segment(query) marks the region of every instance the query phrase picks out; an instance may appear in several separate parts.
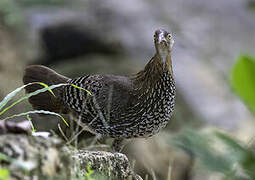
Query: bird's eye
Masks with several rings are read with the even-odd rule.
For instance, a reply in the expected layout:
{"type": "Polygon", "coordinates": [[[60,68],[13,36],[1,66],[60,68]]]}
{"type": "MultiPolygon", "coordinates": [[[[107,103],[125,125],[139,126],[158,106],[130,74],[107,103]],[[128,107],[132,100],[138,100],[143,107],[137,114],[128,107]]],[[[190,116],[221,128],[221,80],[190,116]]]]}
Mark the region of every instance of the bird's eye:
{"type": "Polygon", "coordinates": [[[172,35],[171,34],[167,34],[167,39],[169,39],[169,41],[172,37],[172,35]]]}

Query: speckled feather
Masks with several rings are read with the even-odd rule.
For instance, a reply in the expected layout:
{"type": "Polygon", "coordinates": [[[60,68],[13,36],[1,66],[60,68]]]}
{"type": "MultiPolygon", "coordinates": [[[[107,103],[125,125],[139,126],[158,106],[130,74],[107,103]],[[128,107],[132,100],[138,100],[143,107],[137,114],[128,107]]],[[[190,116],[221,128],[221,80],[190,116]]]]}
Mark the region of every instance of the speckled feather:
{"type": "MultiPolygon", "coordinates": [[[[153,78],[143,79],[141,73],[139,73],[133,77],[125,77],[109,75],[94,75],[77,78],[69,81],[70,83],[91,91],[92,96],[88,95],[88,93],[82,90],[69,86],[64,87],[64,92],[63,96],[64,102],[80,116],[81,123],[87,126],[92,132],[113,137],[129,138],[136,137],[148,137],[158,133],[160,129],[166,126],[170,118],[174,108],[175,88],[173,77],[169,71],[163,71],[163,69],[155,71],[154,72],[153,78]],[[102,113],[102,118],[98,115],[102,113]],[[94,106],[98,103],[98,107],[94,106]]],[[[150,65],[154,66],[155,61],[159,61],[158,57],[154,57],[151,61],[150,65]]]]}
{"type": "MultiPolygon", "coordinates": [[[[156,50],[156,54],[148,63],[143,70],[132,76],[127,77],[123,76],[105,75],[89,75],[73,79],[62,78],[57,82],[61,83],[64,81],[70,84],[74,84],[91,92],[91,96],[85,91],[74,87],[70,85],[64,86],[60,89],[58,89],[59,95],[57,99],[64,104],[65,108],[74,113],[77,117],[77,122],[82,126],[86,126],[88,130],[94,133],[117,138],[148,137],[157,133],[166,126],[171,116],[174,109],[175,89],[171,58],[171,51],[173,43],[171,34],[163,30],[156,30],[154,37],[154,41],[156,50]]],[[[44,72],[49,72],[52,79],[55,75],[57,80],[58,75],[53,74],[52,71],[46,71],[46,67],[35,67],[28,68],[24,77],[24,82],[30,82],[31,77],[36,80],[36,68],[44,72]]],[[[37,99],[31,102],[35,108],[39,108],[46,109],[51,106],[50,103],[43,105],[36,103],[37,99]]],[[[29,92],[31,91],[28,87],[26,90],[29,92]]],[[[45,83],[49,82],[46,78],[45,83]]]]}

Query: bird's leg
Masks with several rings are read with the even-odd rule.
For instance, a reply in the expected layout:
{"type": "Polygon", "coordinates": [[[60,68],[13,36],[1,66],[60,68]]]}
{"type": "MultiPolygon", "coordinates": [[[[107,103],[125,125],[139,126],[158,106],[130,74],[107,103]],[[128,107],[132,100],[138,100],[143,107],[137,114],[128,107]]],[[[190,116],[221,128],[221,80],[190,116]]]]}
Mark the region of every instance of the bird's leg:
{"type": "Polygon", "coordinates": [[[124,139],[122,138],[118,138],[114,139],[114,140],[112,144],[112,148],[114,152],[121,152],[122,148],[123,150],[124,145],[122,143],[124,139]]]}
{"type": "Polygon", "coordinates": [[[95,145],[98,141],[102,139],[102,135],[98,134],[96,134],[96,136],[92,139],[94,140],[90,143],[89,147],[91,147],[95,145]]]}

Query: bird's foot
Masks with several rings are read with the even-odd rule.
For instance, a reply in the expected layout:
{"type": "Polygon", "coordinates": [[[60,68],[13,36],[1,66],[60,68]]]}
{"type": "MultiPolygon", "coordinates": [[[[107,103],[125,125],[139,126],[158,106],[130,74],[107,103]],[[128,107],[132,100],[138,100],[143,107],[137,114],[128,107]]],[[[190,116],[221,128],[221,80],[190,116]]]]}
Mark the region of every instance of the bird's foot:
{"type": "Polygon", "coordinates": [[[91,147],[95,146],[96,143],[101,139],[102,139],[102,135],[98,134],[93,138],[93,139],[89,146],[90,149],[91,147]]]}
{"type": "Polygon", "coordinates": [[[115,138],[112,144],[112,150],[115,152],[121,152],[124,146],[122,143],[124,139],[120,138],[117,138],[116,140],[115,138]]]}

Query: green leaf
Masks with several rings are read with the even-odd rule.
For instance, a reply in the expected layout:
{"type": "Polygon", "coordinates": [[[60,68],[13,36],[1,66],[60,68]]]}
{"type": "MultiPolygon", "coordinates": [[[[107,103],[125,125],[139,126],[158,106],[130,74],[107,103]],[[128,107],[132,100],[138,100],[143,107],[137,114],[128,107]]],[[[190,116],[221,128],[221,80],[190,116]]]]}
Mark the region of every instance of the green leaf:
{"type": "Polygon", "coordinates": [[[10,180],[10,173],[8,169],[6,168],[0,168],[0,180],[10,180]]]}
{"type": "Polygon", "coordinates": [[[87,169],[84,175],[85,175],[86,179],[90,180],[94,180],[94,178],[92,178],[92,176],[94,173],[95,172],[91,169],[91,165],[89,164],[88,163],[87,169]]]}
{"type": "Polygon", "coordinates": [[[12,160],[13,159],[0,152],[0,161],[1,161],[9,162],[9,164],[12,160]]]}
{"type": "Polygon", "coordinates": [[[35,111],[30,111],[21,113],[19,114],[15,114],[11,116],[7,117],[4,119],[3,120],[11,119],[15,117],[26,116],[30,114],[43,114],[54,115],[60,117],[65,124],[69,127],[68,123],[66,121],[60,114],[53,112],[42,110],[33,110],[35,111]]]}
{"type": "Polygon", "coordinates": [[[241,55],[238,59],[232,71],[231,78],[231,84],[234,90],[253,112],[255,112],[255,58],[245,55],[241,55]]]}

